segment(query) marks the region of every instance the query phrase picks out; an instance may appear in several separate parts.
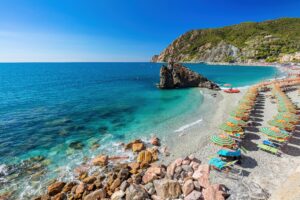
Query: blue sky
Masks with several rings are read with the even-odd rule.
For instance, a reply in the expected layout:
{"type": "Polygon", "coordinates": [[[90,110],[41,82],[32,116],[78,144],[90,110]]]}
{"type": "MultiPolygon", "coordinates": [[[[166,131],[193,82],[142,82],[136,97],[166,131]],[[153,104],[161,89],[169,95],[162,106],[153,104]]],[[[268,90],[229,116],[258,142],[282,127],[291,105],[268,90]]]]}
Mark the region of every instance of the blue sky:
{"type": "Polygon", "coordinates": [[[47,61],[149,61],[152,55],[160,52],[177,37],[187,31],[193,29],[224,26],[247,21],[260,21],[282,17],[300,17],[300,0],[286,0],[282,1],[274,0],[176,0],[154,0],[80,0],[0,0],[0,62],[47,61]]]}

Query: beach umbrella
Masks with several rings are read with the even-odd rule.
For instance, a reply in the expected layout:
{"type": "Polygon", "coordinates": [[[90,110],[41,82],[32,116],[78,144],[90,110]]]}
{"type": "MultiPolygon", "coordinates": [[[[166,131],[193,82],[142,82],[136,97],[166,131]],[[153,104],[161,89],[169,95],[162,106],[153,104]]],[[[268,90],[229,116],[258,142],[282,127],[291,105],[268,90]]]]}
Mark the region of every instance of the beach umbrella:
{"type": "Polygon", "coordinates": [[[234,111],[230,112],[230,116],[244,119],[249,117],[249,114],[245,112],[241,112],[234,111]]]}
{"type": "Polygon", "coordinates": [[[238,112],[243,113],[247,113],[250,111],[247,109],[245,109],[241,107],[237,107],[235,111],[238,112]]]}
{"type": "Polygon", "coordinates": [[[263,127],[259,129],[260,131],[261,132],[269,137],[278,138],[285,138],[289,137],[289,134],[285,131],[283,131],[275,127],[270,128],[268,127],[263,127]]]}
{"type": "Polygon", "coordinates": [[[242,132],[243,130],[241,127],[234,124],[230,122],[228,122],[221,124],[219,127],[220,129],[226,132],[242,132]]]}
{"type": "Polygon", "coordinates": [[[236,144],[234,140],[230,137],[226,135],[222,134],[218,135],[215,135],[211,136],[211,141],[215,144],[219,146],[230,148],[233,148],[236,144]]]}
{"type": "Polygon", "coordinates": [[[287,123],[296,124],[297,124],[298,120],[294,118],[287,118],[280,116],[276,116],[275,115],[274,120],[283,120],[287,122],[287,123]]]}
{"type": "Polygon", "coordinates": [[[238,109],[239,108],[243,109],[248,110],[252,109],[252,106],[250,105],[244,104],[242,103],[238,105],[238,109]]]}
{"type": "Polygon", "coordinates": [[[242,126],[246,126],[247,124],[248,123],[240,119],[234,118],[229,118],[228,121],[236,125],[242,126]]]}
{"type": "Polygon", "coordinates": [[[279,113],[275,116],[289,119],[291,119],[299,120],[299,118],[296,114],[288,112],[283,112],[279,113]]]}
{"type": "Polygon", "coordinates": [[[267,124],[271,124],[269,125],[277,127],[280,129],[291,130],[293,130],[294,127],[295,126],[289,123],[284,120],[271,120],[267,122],[269,123],[267,124]]]}

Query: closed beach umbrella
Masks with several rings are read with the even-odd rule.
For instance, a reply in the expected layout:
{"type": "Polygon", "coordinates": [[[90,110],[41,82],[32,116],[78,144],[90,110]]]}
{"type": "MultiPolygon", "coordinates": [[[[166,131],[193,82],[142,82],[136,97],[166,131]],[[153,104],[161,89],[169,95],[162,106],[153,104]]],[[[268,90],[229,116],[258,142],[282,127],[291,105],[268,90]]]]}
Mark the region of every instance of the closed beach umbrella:
{"type": "Polygon", "coordinates": [[[215,144],[219,146],[230,148],[234,148],[232,147],[236,145],[234,140],[230,137],[226,135],[222,134],[220,135],[215,135],[211,136],[211,141],[215,144]]]}
{"type": "Polygon", "coordinates": [[[242,132],[243,130],[241,127],[234,124],[230,122],[226,122],[226,123],[221,124],[219,128],[224,131],[227,132],[242,132]]]}

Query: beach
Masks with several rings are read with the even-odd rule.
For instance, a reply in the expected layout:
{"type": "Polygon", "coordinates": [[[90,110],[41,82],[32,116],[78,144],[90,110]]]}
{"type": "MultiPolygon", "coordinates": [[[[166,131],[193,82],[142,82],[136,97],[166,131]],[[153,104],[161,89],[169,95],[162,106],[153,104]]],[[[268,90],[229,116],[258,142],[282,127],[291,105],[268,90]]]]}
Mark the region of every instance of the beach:
{"type": "MultiPolygon", "coordinates": [[[[248,151],[243,156],[241,165],[236,167],[242,171],[242,175],[234,178],[221,175],[217,172],[211,174],[211,180],[216,183],[221,183],[236,191],[236,198],[232,197],[232,199],[239,199],[238,194],[239,191],[247,192],[247,188],[242,189],[238,187],[251,184],[257,185],[267,193],[271,199],[300,199],[291,197],[279,198],[280,194],[285,194],[287,189],[293,187],[296,191],[299,186],[295,186],[290,180],[292,175],[297,173],[297,168],[300,164],[300,150],[299,133],[296,132],[288,145],[283,148],[283,154],[279,157],[258,149],[256,145],[261,143],[265,137],[259,133],[258,128],[268,126],[267,121],[271,120],[277,113],[277,107],[268,96],[270,92],[266,93],[261,93],[260,97],[263,102],[261,107],[257,108],[254,126],[245,130],[246,137],[243,139],[242,146],[248,151]],[[284,183],[290,186],[285,186],[285,190],[280,188],[284,183]]],[[[189,128],[178,134],[173,136],[171,140],[169,139],[167,143],[170,148],[171,156],[164,160],[167,164],[177,157],[182,157],[193,154],[203,162],[207,163],[210,158],[215,155],[220,148],[210,142],[210,135],[221,133],[218,126],[229,117],[229,112],[237,106],[239,101],[248,89],[241,89],[241,93],[237,94],[228,94],[221,91],[219,92],[204,91],[205,97],[204,103],[213,104],[212,113],[203,124],[199,124],[189,128]],[[218,93],[215,98],[210,95],[213,93],[218,93]]],[[[298,86],[296,90],[286,93],[295,104],[299,106],[300,100],[298,94],[298,86]]],[[[294,196],[300,195],[297,192],[294,196]]]]}

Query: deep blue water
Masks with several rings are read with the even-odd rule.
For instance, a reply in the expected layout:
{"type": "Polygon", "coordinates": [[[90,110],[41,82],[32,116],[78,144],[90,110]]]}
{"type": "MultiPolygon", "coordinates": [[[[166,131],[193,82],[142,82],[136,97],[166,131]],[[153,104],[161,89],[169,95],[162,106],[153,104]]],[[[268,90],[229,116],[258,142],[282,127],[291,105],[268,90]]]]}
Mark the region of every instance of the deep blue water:
{"type": "MultiPolygon", "coordinates": [[[[68,175],[72,172],[72,168],[81,163],[84,157],[102,153],[115,153],[118,149],[115,143],[129,140],[136,137],[149,137],[152,133],[162,137],[168,132],[172,132],[187,123],[188,116],[198,116],[197,108],[201,105],[203,98],[198,89],[164,90],[157,89],[155,85],[159,80],[159,69],[162,64],[148,63],[27,63],[9,64],[1,63],[0,69],[0,190],[20,190],[20,184],[26,182],[27,187],[17,194],[24,199],[40,190],[35,181],[39,183],[52,177],[68,175]],[[43,156],[45,163],[43,175],[36,180],[32,178],[32,174],[24,173],[30,163],[24,161],[36,156],[43,156]],[[60,167],[62,171],[54,172],[52,171],[60,167]],[[61,175],[63,170],[65,174],[61,175]]],[[[228,83],[240,87],[249,85],[265,79],[273,78],[278,71],[273,67],[218,66],[199,64],[187,64],[188,66],[220,84],[228,83]]]]}

